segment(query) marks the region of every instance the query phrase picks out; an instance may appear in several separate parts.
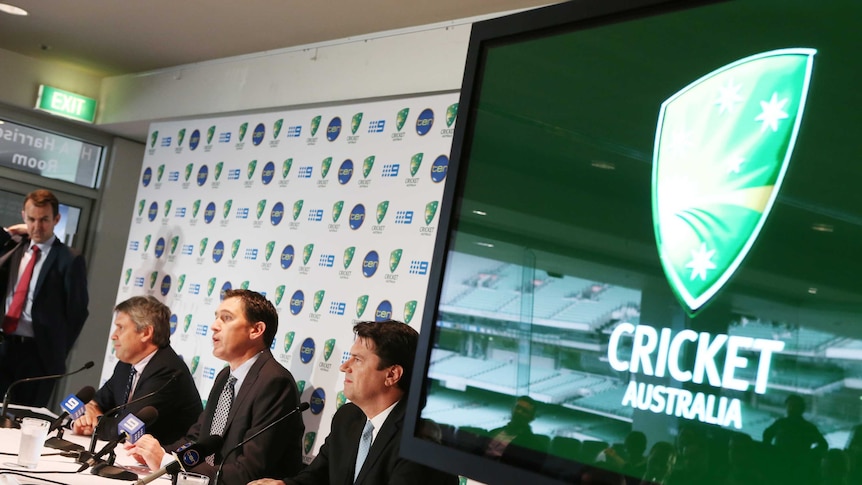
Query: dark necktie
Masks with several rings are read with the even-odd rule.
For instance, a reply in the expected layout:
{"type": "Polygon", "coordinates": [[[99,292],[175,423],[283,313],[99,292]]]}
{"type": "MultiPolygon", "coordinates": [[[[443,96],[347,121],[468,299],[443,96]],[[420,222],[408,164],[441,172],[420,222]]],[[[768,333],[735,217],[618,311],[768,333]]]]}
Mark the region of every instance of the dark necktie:
{"type": "MultiPolygon", "coordinates": [[[[214,414],[211,426],[210,435],[222,435],[226,426],[229,413],[234,397],[234,388],[237,378],[231,375],[227,381],[219,397],[214,414]]],[[[211,455],[206,458],[207,463],[214,466],[214,457],[211,455]]]]}
{"type": "Polygon", "coordinates": [[[33,272],[35,265],[39,258],[40,250],[38,246],[33,245],[31,257],[24,270],[14,291],[13,298],[3,322],[3,332],[7,334],[11,334],[17,329],[19,320],[26,303],[33,272]]]}
{"type": "Polygon", "coordinates": [[[128,402],[132,394],[133,385],[135,376],[137,372],[135,368],[132,367],[129,375],[123,398],[122,403],[128,402]]]}

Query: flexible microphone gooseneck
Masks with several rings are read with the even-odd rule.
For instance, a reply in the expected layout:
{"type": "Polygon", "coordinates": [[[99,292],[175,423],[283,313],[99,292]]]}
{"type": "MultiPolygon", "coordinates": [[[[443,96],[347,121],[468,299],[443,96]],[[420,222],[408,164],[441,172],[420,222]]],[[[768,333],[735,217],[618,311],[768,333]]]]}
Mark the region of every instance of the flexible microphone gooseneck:
{"type": "Polygon", "coordinates": [[[6,391],[0,412],[0,428],[20,428],[20,424],[13,419],[7,416],[7,407],[11,390],[18,384],[43,380],[57,379],[73,375],[93,367],[95,362],[89,361],[77,370],[68,373],[44,376],[26,378],[15,381],[10,384],[6,391]]]}
{"type": "Polygon", "coordinates": [[[160,393],[179,377],[179,372],[174,372],[170,377],[161,387],[156,390],[139,397],[110,409],[97,418],[96,426],[94,427],[88,451],[92,454],[94,452],[98,434],[103,422],[103,417],[113,417],[117,413],[130,405],[138,403],[160,393]]]}
{"type": "MultiPolygon", "coordinates": [[[[126,431],[118,434],[118,437],[109,441],[99,452],[91,456],[83,462],[81,466],[78,470],[79,473],[96,464],[101,461],[102,456],[108,453],[112,453],[117,445],[125,441],[129,435],[126,431]]],[[[153,406],[146,406],[138,412],[137,421],[143,422],[145,428],[151,426],[158,418],[158,412],[153,406]]]]}
{"type": "Polygon", "coordinates": [[[229,450],[224,456],[219,466],[215,475],[213,485],[218,485],[222,469],[229,455],[234,452],[253,439],[296,413],[300,413],[310,408],[310,404],[307,402],[302,402],[295,408],[288,413],[269,424],[260,430],[239,443],[229,450]]]}

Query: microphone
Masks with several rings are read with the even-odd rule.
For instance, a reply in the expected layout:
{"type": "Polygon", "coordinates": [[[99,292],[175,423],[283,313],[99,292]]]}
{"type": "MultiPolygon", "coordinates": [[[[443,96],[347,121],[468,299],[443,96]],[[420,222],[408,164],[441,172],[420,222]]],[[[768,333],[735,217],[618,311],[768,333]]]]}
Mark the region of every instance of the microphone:
{"type": "Polygon", "coordinates": [[[147,406],[139,411],[139,418],[132,414],[128,414],[118,425],[118,434],[117,438],[111,440],[97,453],[91,456],[83,462],[81,467],[76,471],[79,473],[94,465],[100,461],[102,456],[109,452],[113,452],[117,445],[127,440],[132,443],[136,442],[139,438],[145,434],[145,426],[150,426],[158,419],[158,412],[153,406],[147,406]]]}
{"type": "Polygon", "coordinates": [[[50,433],[57,429],[57,436],[49,438],[45,443],[45,446],[66,451],[83,451],[85,447],[63,439],[63,424],[68,416],[72,422],[85,414],[85,404],[94,398],[96,391],[92,386],[85,386],[76,394],[70,394],[60,403],[64,411],[51,425],[48,432],[50,433]]]}
{"type": "Polygon", "coordinates": [[[20,424],[12,418],[7,416],[7,407],[11,391],[13,387],[19,384],[24,383],[42,380],[46,380],[57,379],[73,375],[93,367],[95,362],[89,361],[77,370],[68,373],[44,376],[26,378],[15,381],[10,384],[6,391],[0,412],[0,428],[20,428],[20,424]]]}
{"type": "Polygon", "coordinates": [[[223,444],[223,438],[219,435],[211,435],[196,443],[189,443],[179,448],[175,453],[176,460],[166,465],[160,469],[136,481],[134,485],[145,485],[153,481],[167,473],[173,475],[178,473],[182,470],[196,466],[208,456],[218,451],[223,444]]]}
{"type": "Polygon", "coordinates": [[[218,485],[220,476],[225,462],[226,462],[229,455],[240,448],[245,444],[258,436],[296,413],[300,413],[310,408],[310,404],[307,402],[302,402],[295,408],[283,416],[277,419],[249,437],[239,443],[228,451],[224,456],[219,466],[215,475],[213,485],[218,485]]]}
{"type": "Polygon", "coordinates": [[[121,404],[110,409],[101,416],[99,418],[93,432],[89,448],[90,453],[94,452],[96,441],[98,436],[103,422],[103,418],[115,416],[120,411],[130,405],[135,404],[150,398],[157,394],[161,393],[165,389],[174,381],[178,378],[180,373],[175,371],[163,385],[156,390],[121,404]]]}

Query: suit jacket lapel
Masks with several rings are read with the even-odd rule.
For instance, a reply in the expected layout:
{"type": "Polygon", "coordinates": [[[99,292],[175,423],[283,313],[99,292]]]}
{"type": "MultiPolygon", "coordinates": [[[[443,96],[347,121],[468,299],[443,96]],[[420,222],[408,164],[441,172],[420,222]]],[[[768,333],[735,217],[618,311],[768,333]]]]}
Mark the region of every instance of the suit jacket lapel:
{"type": "MultiPolygon", "coordinates": [[[[387,446],[401,431],[401,425],[403,420],[406,395],[393,409],[381,428],[373,442],[359,475],[357,478],[357,482],[361,483],[364,477],[380,457],[387,446]]],[[[365,423],[363,422],[357,437],[357,443],[365,423]]],[[[356,453],[354,453],[353,464],[356,460],[356,453]]]]}
{"type": "Polygon", "coordinates": [[[244,379],[241,388],[235,389],[235,397],[228,416],[223,436],[227,436],[228,431],[230,428],[238,409],[243,408],[246,401],[250,399],[251,391],[260,375],[261,369],[270,358],[272,358],[268,352],[263,352],[253,365],[244,379]]]}
{"type": "Polygon", "coordinates": [[[56,237],[46,258],[42,264],[40,272],[38,276],[37,283],[33,295],[34,300],[39,293],[49,269],[54,262],[58,257],[59,249],[64,244],[56,237]]]}

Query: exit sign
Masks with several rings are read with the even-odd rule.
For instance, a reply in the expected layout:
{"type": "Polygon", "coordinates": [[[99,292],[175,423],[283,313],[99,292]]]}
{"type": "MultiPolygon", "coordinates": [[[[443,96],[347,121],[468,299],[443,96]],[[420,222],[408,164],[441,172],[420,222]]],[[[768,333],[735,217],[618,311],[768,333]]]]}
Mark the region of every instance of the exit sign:
{"type": "Polygon", "coordinates": [[[95,119],[97,100],[45,85],[40,85],[35,108],[60,116],[89,123],[93,123],[95,119]]]}

